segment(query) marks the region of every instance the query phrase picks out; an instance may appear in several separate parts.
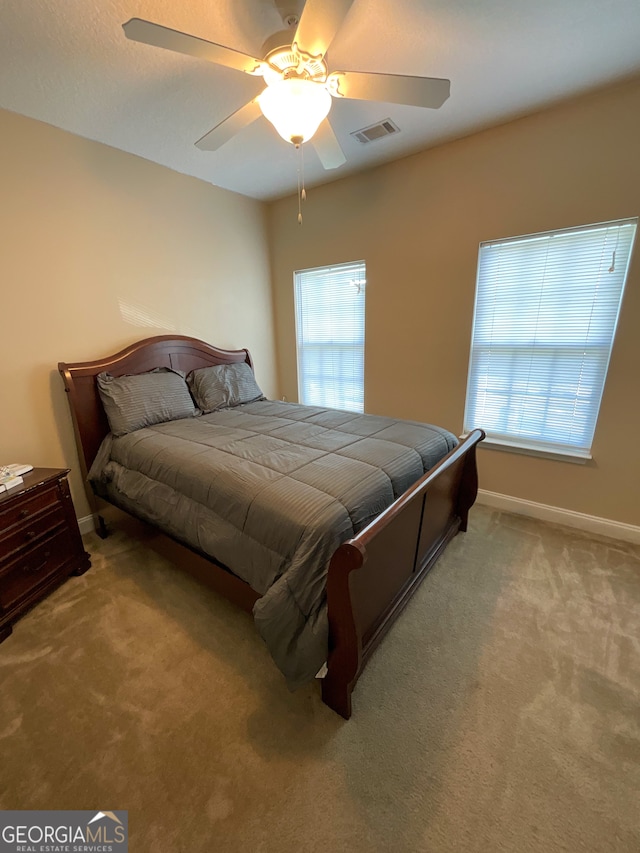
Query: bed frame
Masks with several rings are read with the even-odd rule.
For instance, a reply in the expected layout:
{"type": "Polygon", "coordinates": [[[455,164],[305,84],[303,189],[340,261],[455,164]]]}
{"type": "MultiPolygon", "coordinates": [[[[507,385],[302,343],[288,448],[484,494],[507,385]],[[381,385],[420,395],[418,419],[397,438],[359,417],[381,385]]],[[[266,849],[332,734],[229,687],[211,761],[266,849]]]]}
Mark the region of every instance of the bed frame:
{"type": "MultiPolygon", "coordinates": [[[[329,642],[327,672],[322,681],[322,701],[347,720],[351,714],[351,694],[369,656],[396,619],[420,583],[456,532],[466,530],[468,513],[477,495],[476,445],[485,437],[481,430],[475,430],[362,531],[335,551],[328,570],[327,587],[329,642]]],[[[109,428],[96,383],[96,375],[105,370],[116,376],[145,372],[161,365],[187,372],[201,367],[238,362],[252,363],[248,350],[222,350],[189,336],[156,336],[136,343],[118,353],[96,361],[58,365],[68,395],[83,476],[99,535],[107,534],[101,503],[86,480],[87,473],[109,428]]],[[[227,598],[249,612],[260,595],[220,563],[164,536],[163,552],[200,565],[199,576],[227,598]]]]}

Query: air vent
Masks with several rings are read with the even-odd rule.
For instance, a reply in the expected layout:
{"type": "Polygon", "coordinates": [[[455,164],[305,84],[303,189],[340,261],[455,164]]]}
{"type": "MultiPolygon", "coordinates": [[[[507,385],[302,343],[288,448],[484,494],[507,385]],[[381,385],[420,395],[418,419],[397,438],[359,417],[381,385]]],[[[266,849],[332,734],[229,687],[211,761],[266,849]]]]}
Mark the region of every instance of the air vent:
{"type": "Polygon", "coordinates": [[[353,137],[363,144],[372,142],[392,134],[399,133],[399,128],[388,118],[375,124],[350,133],[353,137]]]}

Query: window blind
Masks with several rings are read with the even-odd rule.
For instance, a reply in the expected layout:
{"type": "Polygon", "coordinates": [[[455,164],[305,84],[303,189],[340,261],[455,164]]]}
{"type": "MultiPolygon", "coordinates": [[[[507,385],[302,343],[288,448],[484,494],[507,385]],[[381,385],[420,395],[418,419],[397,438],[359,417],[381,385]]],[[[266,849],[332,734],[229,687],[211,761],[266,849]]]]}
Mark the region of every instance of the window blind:
{"type": "Polygon", "coordinates": [[[296,338],[297,348],[299,399],[301,403],[358,412],[364,411],[364,337],[366,269],[364,261],[360,261],[331,266],[304,270],[295,272],[296,338]]]}
{"type": "Polygon", "coordinates": [[[638,219],[632,219],[480,244],[475,308],[465,413],[465,431],[479,426],[487,432],[487,439],[518,446],[589,457],[603,391],[638,219]]]}

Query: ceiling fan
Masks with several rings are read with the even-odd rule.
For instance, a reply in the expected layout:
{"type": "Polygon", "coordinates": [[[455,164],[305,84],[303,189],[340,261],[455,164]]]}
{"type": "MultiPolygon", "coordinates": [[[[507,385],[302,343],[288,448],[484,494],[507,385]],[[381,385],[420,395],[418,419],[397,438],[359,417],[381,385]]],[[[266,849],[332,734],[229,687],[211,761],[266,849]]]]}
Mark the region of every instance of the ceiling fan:
{"type": "Polygon", "coordinates": [[[326,52],[355,0],[306,0],[301,17],[291,14],[282,16],[287,29],[269,38],[263,47],[264,59],[259,59],[239,51],[138,18],[132,18],[123,25],[126,37],[132,40],[200,58],[264,79],[265,87],[259,94],[222,121],[195,143],[198,148],[210,151],[218,149],[237,133],[264,114],[284,139],[298,147],[313,137],[313,145],[324,168],[333,170],[347,161],[327,117],[334,98],[378,101],[432,108],[439,108],[449,96],[450,81],[446,79],[352,71],[329,71],[325,58],[326,52]]]}

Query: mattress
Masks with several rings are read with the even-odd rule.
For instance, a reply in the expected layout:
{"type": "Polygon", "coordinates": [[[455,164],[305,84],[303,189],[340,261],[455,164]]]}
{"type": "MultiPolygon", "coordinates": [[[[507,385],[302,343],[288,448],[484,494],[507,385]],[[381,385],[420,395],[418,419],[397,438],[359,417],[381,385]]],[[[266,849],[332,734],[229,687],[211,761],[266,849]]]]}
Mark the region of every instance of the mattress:
{"type": "Polygon", "coordinates": [[[457,444],[456,436],[442,428],[426,424],[274,401],[258,401],[204,415],[143,428],[118,438],[107,436],[88,476],[97,493],[199,551],[217,559],[261,594],[254,608],[254,621],[270,652],[292,689],[312,679],[326,659],[328,635],[325,589],[329,559],[338,546],[361,530],[457,444]]]}

